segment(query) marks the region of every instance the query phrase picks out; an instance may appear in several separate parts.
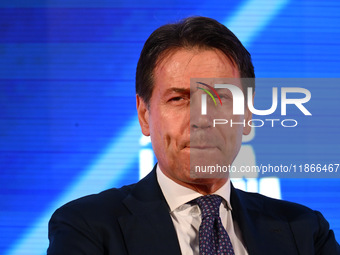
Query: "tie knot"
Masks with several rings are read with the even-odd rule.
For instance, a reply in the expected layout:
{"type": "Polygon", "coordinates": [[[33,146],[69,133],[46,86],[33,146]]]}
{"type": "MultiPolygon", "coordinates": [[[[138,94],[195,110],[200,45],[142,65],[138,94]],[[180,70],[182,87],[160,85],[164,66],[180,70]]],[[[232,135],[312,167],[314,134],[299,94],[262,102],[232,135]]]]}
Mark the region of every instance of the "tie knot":
{"type": "Polygon", "coordinates": [[[204,218],[208,216],[219,216],[219,210],[222,199],[220,196],[216,195],[204,195],[206,196],[202,196],[196,199],[195,200],[198,205],[200,209],[202,214],[202,218],[204,218]]]}

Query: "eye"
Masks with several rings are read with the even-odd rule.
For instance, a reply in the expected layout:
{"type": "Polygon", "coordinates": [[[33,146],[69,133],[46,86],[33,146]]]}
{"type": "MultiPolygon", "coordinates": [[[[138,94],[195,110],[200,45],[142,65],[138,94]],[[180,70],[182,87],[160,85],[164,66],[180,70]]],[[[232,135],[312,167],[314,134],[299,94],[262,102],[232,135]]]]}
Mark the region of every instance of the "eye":
{"type": "Polygon", "coordinates": [[[185,105],[190,102],[190,94],[186,93],[172,93],[170,96],[169,94],[165,102],[173,106],[181,106],[185,105]]]}
{"type": "Polygon", "coordinates": [[[228,94],[223,93],[218,95],[221,97],[219,98],[224,99],[232,99],[232,97],[228,94]]]}
{"type": "Polygon", "coordinates": [[[178,97],[180,96],[171,98],[170,99],[169,101],[178,101],[183,100],[183,97],[178,97]]]}
{"type": "Polygon", "coordinates": [[[170,99],[173,101],[178,101],[183,99],[183,97],[174,97],[170,99]]]}
{"type": "Polygon", "coordinates": [[[182,107],[188,105],[190,103],[190,99],[187,97],[182,95],[180,96],[176,96],[170,97],[168,101],[166,102],[170,105],[174,107],[182,107]]]}

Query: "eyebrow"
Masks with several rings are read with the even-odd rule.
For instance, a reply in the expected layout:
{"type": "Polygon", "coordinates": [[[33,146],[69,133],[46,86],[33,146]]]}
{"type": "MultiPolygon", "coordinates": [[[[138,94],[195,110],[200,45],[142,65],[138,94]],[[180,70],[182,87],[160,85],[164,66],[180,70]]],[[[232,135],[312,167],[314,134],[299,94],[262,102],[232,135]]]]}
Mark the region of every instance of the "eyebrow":
{"type": "Polygon", "coordinates": [[[225,92],[223,91],[228,91],[226,92],[231,93],[231,91],[227,88],[216,88],[214,89],[218,92],[221,91],[225,92]]]}
{"type": "Polygon", "coordinates": [[[172,87],[174,88],[171,88],[167,89],[164,93],[164,95],[167,95],[174,92],[177,93],[186,94],[190,94],[190,89],[186,88],[172,87]]]}

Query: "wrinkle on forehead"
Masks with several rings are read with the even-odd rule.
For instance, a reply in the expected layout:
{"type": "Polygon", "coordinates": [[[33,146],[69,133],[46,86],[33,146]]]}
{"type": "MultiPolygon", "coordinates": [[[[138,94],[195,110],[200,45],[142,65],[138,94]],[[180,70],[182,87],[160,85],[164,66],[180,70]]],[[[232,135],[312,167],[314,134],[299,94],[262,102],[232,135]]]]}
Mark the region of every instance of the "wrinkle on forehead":
{"type": "Polygon", "coordinates": [[[160,78],[159,75],[160,73],[169,75],[175,78],[173,75],[176,73],[178,77],[179,76],[183,77],[189,75],[193,76],[189,78],[197,77],[206,78],[211,78],[215,77],[224,78],[228,78],[232,77],[235,78],[240,77],[238,68],[234,61],[228,56],[227,56],[221,51],[217,49],[205,49],[193,48],[189,49],[183,48],[178,48],[170,50],[163,56],[161,56],[154,70],[154,77],[160,78]],[[195,63],[189,68],[188,67],[193,61],[196,56],[202,57],[206,57],[206,61],[195,63]],[[209,52],[214,52],[215,58],[211,58],[211,54],[203,55],[209,52]],[[215,68],[201,68],[204,67],[209,67],[209,64],[215,68]],[[200,68],[204,70],[204,72],[199,72],[200,68]],[[183,56],[181,59],[181,53],[183,56]],[[225,75],[221,75],[222,72],[225,75]]]}

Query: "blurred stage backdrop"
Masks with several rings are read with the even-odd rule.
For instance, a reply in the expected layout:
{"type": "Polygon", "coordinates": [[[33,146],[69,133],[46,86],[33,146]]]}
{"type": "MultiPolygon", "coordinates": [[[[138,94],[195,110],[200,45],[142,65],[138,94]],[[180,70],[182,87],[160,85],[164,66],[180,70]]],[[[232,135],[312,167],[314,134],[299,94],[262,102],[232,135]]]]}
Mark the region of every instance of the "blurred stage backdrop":
{"type": "MultiPolygon", "coordinates": [[[[208,16],[216,19],[230,28],[240,39],[252,55],[257,77],[286,77],[339,78],[340,68],[340,1],[287,0],[171,1],[115,1],[103,0],[17,1],[1,0],[0,5],[0,230],[0,254],[12,255],[35,254],[45,254],[48,245],[47,232],[47,223],[54,210],[66,202],[81,196],[136,182],[150,170],[155,162],[149,139],[142,137],[136,116],[134,82],[136,64],[144,42],[152,31],[161,25],[192,15],[208,16]]],[[[311,90],[312,100],[306,106],[314,115],[294,129],[265,127],[257,128],[250,140],[244,140],[244,146],[252,155],[249,160],[255,163],[292,164],[317,163],[340,163],[339,143],[340,105],[339,101],[340,85],[314,84],[301,86],[311,90]]],[[[272,179],[260,178],[235,180],[235,185],[241,188],[304,204],[323,213],[334,229],[338,242],[340,238],[340,179],[330,178],[276,178],[274,174],[272,179]]],[[[260,102],[264,95],[271,95],[267,88],[257,88],[260,102]]],[[[265,101],[264,108],[272,101],[265,101]]]]}

